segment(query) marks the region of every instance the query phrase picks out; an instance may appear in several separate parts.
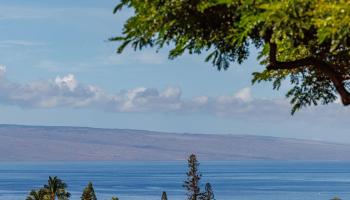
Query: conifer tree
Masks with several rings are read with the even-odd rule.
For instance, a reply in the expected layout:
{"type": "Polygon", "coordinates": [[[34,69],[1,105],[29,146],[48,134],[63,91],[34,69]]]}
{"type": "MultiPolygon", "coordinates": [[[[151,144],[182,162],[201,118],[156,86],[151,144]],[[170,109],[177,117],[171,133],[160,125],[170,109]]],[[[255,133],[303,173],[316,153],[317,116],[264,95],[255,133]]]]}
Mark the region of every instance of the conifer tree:
{"type": "Polygon", "coordinates": [[[119,198],[117,197],[112,197],[111,200],[119,200],[119,198]]]}
{"type": "Polygon", "coordinates": [[[205,187],[205,191],[201,194],[200,199],[201,200],[215,200],[214,194],[210,183],[206,183],[205,187]]]}
{"type": "Polygon", "coordinates": [[[96,197],[92,182],[91,183],[90,181],[84,190],[81,197],[81,200],[97,200],[97,197],[96,197]]]}
{"type": "Polygon", "coordinates": [[[169,200],[167,198],[167,194],[164,190],[162,194],[161,200],[169,200]]]}
{"type": "Polygon", "coordinates": [[[200,192],[199,182],[201,178],[201,175],[198,170],[199,164],[195,155],[193,154],[191,154],[188,159],[188,169],[189,171],[185,174],[187,174],[187,178],[184,182],[183,188],[184,187],[185,187],[187,191],[187,199],[190,200],[198,200],[200,196],[201,193],[200,192]]]}

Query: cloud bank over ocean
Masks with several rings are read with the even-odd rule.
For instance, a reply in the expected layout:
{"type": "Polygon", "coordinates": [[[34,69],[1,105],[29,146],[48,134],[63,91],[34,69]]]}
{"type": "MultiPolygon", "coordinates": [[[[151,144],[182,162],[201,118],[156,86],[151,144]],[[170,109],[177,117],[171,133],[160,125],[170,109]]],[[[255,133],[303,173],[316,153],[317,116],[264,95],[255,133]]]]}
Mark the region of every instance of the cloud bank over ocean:
{"type": "MultiPolygon", "coordinates": [[[[178,114],[187,113],[204,114],[227,117],[234,116],[238,117],[257,118],[261,117],[282,118],[288,117],[291,107],[286,99],[274,99],[254,98],[250,87],[246,87],[233,93],[214,97],[204,95],[187,98],[183,97],[181,87],[168,87],[162,90],[155,88],[138,87],[124,90],[114,93],[108,92],[96,85],[88,85],[79,83],[74,74],[68,74],[64,76],[57,76],[52,79],[28,82],[29,83],[17,83],[7,79],[6,74],[6,67],[2,65],[0,68],[0,103],[2,104],[18,106],[22,108],[37,109],[44,109],[64,107],[76,108],[99,109],[107,112],[126,113],[174,113],[178,114]]],[[[321,111],[327,115],[346,113],[348,109],[340,108],[337,109],[338,105],[333,104],[327,107],[321,108],[312,107],[301,112],[304,115],[314,115],[321,111]]]]}
{"type": "Polygon", "coordinates": [[[102,109],[109,112],[174,112],[178,113],[185,112],[203,113],[228,116],[233,115],[252,114],[267,111],[272,109],[275,110],[288,111],[289,107],[287,102],[283,100],[259,99],[253,97],[249,87],[244,88],[230,95],[225,95],[214,97],[204,96],[196,96],[188,99],[183,97],[181,88],[177,87],[168,87],[162,90],[154,88],[139,87],[125,90],[114,93],[108,93],[101,88],[95,85],[85,85],[78,82],[73,74],[68,74],[64,76],[58,76],[53,79],[34,81],[25,84],[12,82],[6,78],[6,66],[0,66],[0,103],[10,105],[19,106],[23,108],[50,108],[63,107],[86,108],[102,109]]]}

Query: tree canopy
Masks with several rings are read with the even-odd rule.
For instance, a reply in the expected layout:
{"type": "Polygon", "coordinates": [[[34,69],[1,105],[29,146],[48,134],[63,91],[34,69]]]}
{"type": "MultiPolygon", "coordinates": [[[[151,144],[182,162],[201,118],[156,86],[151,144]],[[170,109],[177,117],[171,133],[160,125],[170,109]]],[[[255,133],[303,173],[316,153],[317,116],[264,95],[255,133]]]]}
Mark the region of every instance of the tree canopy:
{"type": "Polygon", "coordinates": [[[115,13],[125,7],[134,9],[134,14],[125,22],[122,35],[110,39],[120,42],[117,52],[121,53],[126,46],[131,45],[136,51],[148,47],[162,48],[166,46],[170,46],[169,58],[173,59],[187,52],[191,54],[208,54],[206,61],[209,61],[220,70],[226,69],[234,62],[242,63],[249,56],[249,52],[255,47],[260,50],[258,58],[265,67],[259,72],[253,73],[252,82],[271,81],[274,89],[279,89],[284,80],[290,81],[291,88],[286,95],[291,101],[293,113],[303,107],[311,105],[326,104],[333,102],[339,97],[344,105],[350,105],[349,78],[350,80],[350,0],[180,0],[121,0],[120,4],[115,7],[115,13]]]}
{"type": "Polygon", "coordinates": [[[56,198],[56,197],[60,200],[68,200],[71,195],[66,189],[67,188],[67,184],[56,176],[52,177],[50,176],[48,180],[48,184],[43,186],[45,187],[43,189],[47,191],[48,196],[50,200],[55,200],[56,198]]]}
{"type": "Polygon", "coordinates": [[[29,194],[26,199],[27,200],[49,200],[49,194],[47,190],[43,189],[38,189],[40,190],[31,190],[29,194]]]}
{"type": "Polygon", "coordinates": [[[58,200],[68,200],[71,195],[66,189],[68,185],[56,176],[52,177],[50,175],[47,184],[43,187],[38,190],[31,190],[29,194],[26,199],[27,200],[56,200],[56,196],[58,200]]]}
{"type": "Polygon", "coordinates": [[[81,200],[97,200],[97,199],[93,186],[92,182],[89,182],[87,186],[85,188],[81,196],[81,200]]]}

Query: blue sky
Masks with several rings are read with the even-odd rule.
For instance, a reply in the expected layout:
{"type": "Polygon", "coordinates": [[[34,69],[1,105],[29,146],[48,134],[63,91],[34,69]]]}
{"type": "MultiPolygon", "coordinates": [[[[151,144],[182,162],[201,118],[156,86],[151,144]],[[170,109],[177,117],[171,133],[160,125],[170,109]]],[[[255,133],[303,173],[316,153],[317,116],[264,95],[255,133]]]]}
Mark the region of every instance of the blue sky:
{"type": "Polygon", "coordinates": [[[111,37],[121,33],[123,21],[133,12],[126,10],[114,16],[111,11],[118,1],[98,0],[55,1],[41,0],[0,0],[0,46],[2,50],[0,54],[0,123],[40,125],[61,125],[142,129],[177,132],[245,134],[314,139],[350,143],[349,124],[349,109],[337,104],[306,109],[292,117],[290,113],[290,106],[284,97],[288,84],[282,87],[280,91],[273,91],[269,83],[251,86],[251,73],[263,69],[256,59],[256,50],[252,48],[252,53],[248,60],[240,66],[234,63],[228,71],[218,71],[209,64],[204,62],[204,56],[186,55],[174,60],[167,60],[167,48],[156,54],[153,48],[140,52],[128,50],[122,55],[114,54],[118,44],[106,41],[111,37]]]}

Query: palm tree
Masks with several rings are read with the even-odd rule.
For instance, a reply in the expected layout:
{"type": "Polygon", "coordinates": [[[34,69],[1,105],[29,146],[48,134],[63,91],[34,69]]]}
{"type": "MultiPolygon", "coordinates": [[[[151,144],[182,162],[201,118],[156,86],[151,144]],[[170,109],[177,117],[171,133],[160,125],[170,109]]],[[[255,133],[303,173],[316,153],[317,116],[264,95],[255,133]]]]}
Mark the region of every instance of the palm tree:
{"type": "Polygon", "coordinates": [[[53,177],[50,176],[48,182],[48,184],[43,187],[47,190],[49,196],[49,200],[55,200],[57,196],[58,200],[68,200],[70,196],[70,193],[66,191],[67,186],[68,185],[61,180],[62,179],[57,178],[57,176],[53,177]]]}
{"type": "Polygon", "coordinates": [[[26,200],[48,200],[49,198],[48,199],[48,194],[46,189],[42,189],[38,190],[31,190],[31,193],[30,191],[28,198],[27,196],[26,200]]]}

